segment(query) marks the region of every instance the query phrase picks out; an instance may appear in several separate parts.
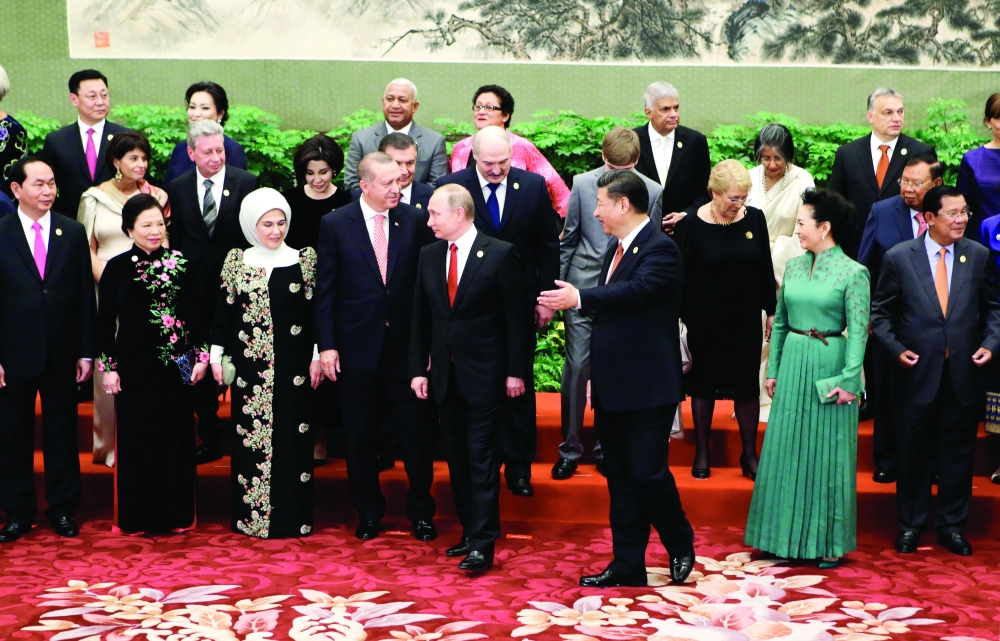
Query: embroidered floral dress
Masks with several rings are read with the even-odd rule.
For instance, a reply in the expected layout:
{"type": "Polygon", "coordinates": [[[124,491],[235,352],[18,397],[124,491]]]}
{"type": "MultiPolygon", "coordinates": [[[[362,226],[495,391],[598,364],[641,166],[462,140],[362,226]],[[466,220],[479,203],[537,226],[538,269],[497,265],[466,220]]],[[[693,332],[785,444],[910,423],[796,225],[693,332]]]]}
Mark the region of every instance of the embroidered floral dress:
{"type": "Polygon", "coordinates": [[[300,250],[298,264],[273,268],[269,277],[265,269],[244,264],[242,249],[233,249],[225,260],[212,334],[212,344],[224,346],[235,367],[236,377],[232,387],[232,420],[235,433],[231,456],[232,530],[260,538],[296,537],[311,533],[313,521],[312,455],[314,434],[310,427],[311,401],[309,371],[314,345],[313,317],[316,253],[311,247],[300,250]]]}
{"type": "Polygon", "coordinates": [[[117,423],[115,434],[115,527],[126,532],[160,532],[189,529],[195,524],[196,449],[192,388],[182,383],[179,366],[169,358],[205,341],[185,288],[183,264],[178,268],[180,254],[162,248],[148,254],[134,245],[130,250],[108,260],[99,285],[99,347],[103,355],[96,364],[99,371],[117,370],[121,381],[121,392],[115,396],[117,423]],[[150,278],[168,278],[154,291],[149,290],[150,278]],[[195,324],[188,326],[183,321],[190,318],[195,324]]]}

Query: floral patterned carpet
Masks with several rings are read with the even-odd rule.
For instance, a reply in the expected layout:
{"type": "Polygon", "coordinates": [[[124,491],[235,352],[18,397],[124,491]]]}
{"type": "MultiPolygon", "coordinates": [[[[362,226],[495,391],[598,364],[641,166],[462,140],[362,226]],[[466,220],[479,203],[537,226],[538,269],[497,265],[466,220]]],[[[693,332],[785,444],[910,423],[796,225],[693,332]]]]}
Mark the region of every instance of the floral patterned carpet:
{"type": "Polygon", "coordinates": [[[17,542],[0,547],[0,639],[112,641],[144,640],[292,641],[471,641],[475,639],[705,641],[742,641],[766,639],[860,641],[890,640],[995,641],[1000,637],[1000,541],[974,540],[975,557],[952,556],[935,545],[906,558],[896,554],[888,541],[861,535],[860,548],[835,570],[817,570],[816,564],[765,560],[745,548],[739,529],[699,528],[697,533],[698,566],[686,586],[670,586],[666,555],[658,542],[649,548],[649,588],[601,590],[579,588],[578,575],[602,570],[610,558],[610,530],[592,525],[504,524],[509,537],[499,542],[494,570],[471,577],[443,554],[461,532],[455,522],[439,522],[441,537],[429,544],[417,542],[405,532],[389,532],[370,542],[357,541],[348,526],[321,527],[306,539],[261,541],[230,533],[224,524],[202,524],[192,533],[160,537],[130,537],[111,534],[108,521],[90,521],[77,539],[63,539],[41,526],[17,542]]]}

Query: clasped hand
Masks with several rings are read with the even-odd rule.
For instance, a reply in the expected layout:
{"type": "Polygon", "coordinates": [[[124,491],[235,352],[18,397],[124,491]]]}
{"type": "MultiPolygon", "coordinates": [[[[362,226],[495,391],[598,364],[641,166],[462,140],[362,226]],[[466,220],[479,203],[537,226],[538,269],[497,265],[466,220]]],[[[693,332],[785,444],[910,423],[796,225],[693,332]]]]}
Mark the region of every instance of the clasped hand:
{"type": "MultiPolygon", "coordinates": [[[[909,369],[915,367],[920,359],[919,355],[910,350],[904,350],[898,357],[898,361],[903,368],[909,369]]],[[[977,367],[981,367],[989,363],[992,359],[992,352],[986,348],[980,347],[971,357],[973,362],[977,367]]]]}

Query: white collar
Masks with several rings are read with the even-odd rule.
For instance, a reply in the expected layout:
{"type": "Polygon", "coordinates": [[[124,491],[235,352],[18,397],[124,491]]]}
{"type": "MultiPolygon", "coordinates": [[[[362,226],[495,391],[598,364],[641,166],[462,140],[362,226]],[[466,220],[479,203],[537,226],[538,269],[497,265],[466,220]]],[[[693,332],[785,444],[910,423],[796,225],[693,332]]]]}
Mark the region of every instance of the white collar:
{"type": "Polygon", "coordinates": [[[676,128],[665,136],[661,135],[658,131],[657,132],[650,121],[647,128],[648,129],[650,140],[655,140],[666,139],[667,141],[671,141],[675,139],[676,128]]]}
{"type": "Polygon", "coordinates": [[[407,125],[402,128],[397,130],[392,128],[386,120],[385,125],[387,131],[387,135],[394,133],[400,133],[408,135],[413,125],[412,119],[407,125]]]}
{"type": "Polygon", "coordinates": [[[213,180],[213,186],[220,185],[224,182],[226,167],[225,163],[219,172],[210,177],[206,177],[201,174],[200,169],[196,167],[196,174],[198,178],[198,185],[199,187],[203,185],[205,180],[213,180]]]}
{"type": "Polygon", "coordinates": [[[944,246],[936,242],[928,231],[925,234],[925,248],[929,256],[933,254],[939,253],[942,248],[946,249],[948,253],[952,253],[954,249],[954,243],[944,246]]]}
{"type": "Polygon", "coordinates": [[[83,122],[81,118],[78,117],[78,125],[82,133],[86,134],[87,130],[92,128],[96,133],[100,134],[105,127],[106,119],[103,119],[93,125],[88,125],[83,122]]]}
{"type": "Polygon", "coordinates": [[[452,243],[456,245],[459,251],[467,254],[471,249],[471,247],[475,240],[477,235],[477,229],[474,224],[460,237],[453,241],[449,241],[449,248],[452,243]]]}
{"type": "Polygon", "coordinates": [[[649,221],[648,215],[647,217],[643,218],[642,222],[636,227],[624,238],[619,240],[623,247],[623,251],[627,250],[632,244],[638,234],[649,221]]]}
{"type": "MultiPolygon", "coordinates": [[[[488,184],[492,184],[481,174],[477,166],[476,170],[476,174],[479,180],[481,190],[486,188],[488,184]]],[[[507,181],[509,177],[509,172],[499,184],[504,186],[506,189],[507,181]]]]}
{"type": "Polygon", "coordinates": [[[373,218],[376,215],[380,214],[388,218],[388,210],[378,211],[374,210],[365,200],[363,193],[361,197],[358,202],[359,202],[365,219],[366,221],[373,218]]]}
{"type": "Polygon", "coordinates": [[[873,153],[879,151],[879,147],[882,145],[886,145],[889,147],[889,151],[894,151],[896,145],[898,141],[898,136],[886,142],[880,141],[873,132],[870,137],[870,145],[873,153]]]}
{"type": "MultiPolygon", "coordinates": [[[[31,229],[36,221],[32,219],[24,213],[20,207],[18,207],[17,212],[22,226],[26,231],[31,229]]],[[[51,211],[48,211],[37,221],[40,225],[43,232],[49,229],[51,222],[51,211]]]]}
{"type": "MultiPolygon", "coordinates": [[[[408,201],[412,201],[411,194],[412,196],[413,183],[411,182],[407,187],[401,188],[400,193],[400,199],[401,203],[404,195],[408,201]]],[[[412,204],[412,202],[409,203],[412,204]]]]}

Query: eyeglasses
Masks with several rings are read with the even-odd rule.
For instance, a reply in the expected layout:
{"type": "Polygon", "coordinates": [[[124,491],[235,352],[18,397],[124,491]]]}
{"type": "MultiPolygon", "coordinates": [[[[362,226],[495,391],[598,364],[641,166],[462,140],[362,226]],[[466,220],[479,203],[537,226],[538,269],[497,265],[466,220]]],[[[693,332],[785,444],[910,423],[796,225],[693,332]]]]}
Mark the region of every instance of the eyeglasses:
{"type": "Polygon", "coordinates": [[[918,188],[933,181],[927,180],[919,182],[910,181],[904,178],[897,179],[898,184],[902,187],[911,187],[918,188]]]}
{"type": "Polygon", "coordinates": [[[479,104],[475,104],[473,108],[474,112],[483,111],[488,111],[495,112],[501,110],[500,106],[489,105],[479,104]]]}
{"type": "Polygon", "coordinates": [[[729,197],[723,190],[722,194],[730,203],[735,204],[745,204],[748,200],[750,196],[738,197],[729,197]]]}
{"type": "Polygon", "coordinates": [[[970,219],[972,214],[967,208],[959,212],[940,212],[939,216],[940,215],[950,218],[961,218],[970,219]]]}

